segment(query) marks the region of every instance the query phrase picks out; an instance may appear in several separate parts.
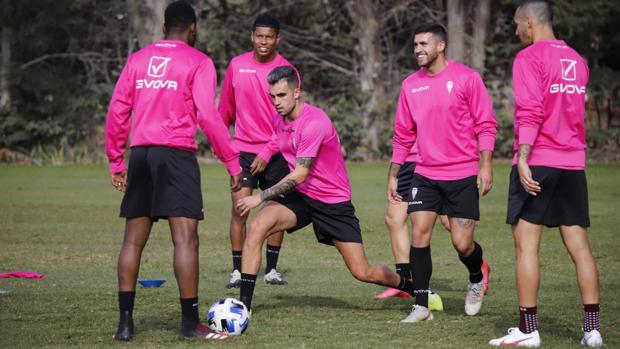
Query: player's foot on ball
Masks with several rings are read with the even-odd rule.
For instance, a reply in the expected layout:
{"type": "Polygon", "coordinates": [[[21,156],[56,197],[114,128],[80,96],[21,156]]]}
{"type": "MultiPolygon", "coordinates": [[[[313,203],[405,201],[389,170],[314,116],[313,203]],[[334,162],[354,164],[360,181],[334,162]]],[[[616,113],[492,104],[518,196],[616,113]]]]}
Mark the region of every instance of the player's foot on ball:
{"type": "Polygon", "coordinates": [[[583,345],[589,347],[601,347],[603,344],[603,340],[601,334],[598,330],[593,330],[588,332],[584,332],[583,336],[580,342],[582,346],[583,345]]]}
{"type": "Polygon", "coordinates": [[[527,334],[520,331],[518,327],[508,328],[508,334],[500,338],[490,340],[489,344],[493,346],[507,347],[509,346],[540,347],[541,342],[538,330],[528,334],[527,334]]]}
{"type": "Polygon", "coordinates": [[[222,333],[218,333],[212,330],[208,326],[198,323],[195,328],[191,329],[185,329],[183,328],[179,331],[178,336],[180,339],[191,340],[224,340],[230,337],[228,334],[222,333]]]}
{"type": "Polygon", "coordinates": [[[375,299],[384,299],[393,297],[400,298],[409,298],[413,297],[408,293],[394,288],[387,288],[387,289],[380,293],[374,296],[375,299]]]}
{"type": "Polygon", "coordinates": [[[487,294],[489,287],[489,278],[491,270],[491,269],[486,260],[483,260],[483,262],[481,268],[483,275],[484,288],[483,289],[485,295],[487,294]]]}
{"type": "Polygon", "coordinates": [[[429,309],[432,311],[443,311],[443,303],[441,297],[436,293],[432,291],[431,291],[428,296],[428,301],[429,309]]]}
{"type": "Polygon", "coordinates": [[[428,321],[433,320],[433,315],[430,309],[426,307],[414,304],[410,313],[406,318],[400,321],[402,323],[413,323],[423,321],[428,321]]]}
{"type": "Polygon", "coordinates": [[[240,287],[241,283],[241,274],[239,270],[234,270],[230,275],[230,279],[227,285],[226,286],[227,289],[238,288],[240,287]]]}
{"type": "Polygon", "coordinates": [[[271,269],[271,271],[264,276],[264,280],[267,284],[276,285],[286,285],[289,283],[282,278],[282,274],[275,269],[271,269]]]}
{"type": "Polygon", "coordinates": [[[114,340],[125,341],[130,341],[133,339],[134,331],[134,325],[133,320],[129,312],[124,312],[120,316],[118,327],[116,332],[113,338],[114,340]]]}
{"type": "Polygon", "coordinates": [[[478,314],[481,308],[483,302],[484,294],[483,290],[484,284],[483,286],[483,281],[476,283],[468,283],[468,290],[466,295],[465,306],[465,310],[466,314],[472,316],[478,314]]]}

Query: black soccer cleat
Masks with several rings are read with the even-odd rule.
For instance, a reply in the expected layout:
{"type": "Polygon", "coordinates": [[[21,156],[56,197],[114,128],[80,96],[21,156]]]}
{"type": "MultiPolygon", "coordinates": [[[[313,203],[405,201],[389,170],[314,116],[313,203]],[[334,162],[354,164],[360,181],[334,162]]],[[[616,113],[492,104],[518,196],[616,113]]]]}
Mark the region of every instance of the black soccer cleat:
{"type": "Polygon", "coordinates": [[[178,334],[179,339],[192,340],[222,340],[229,339],[230,335],[223,333],[218,333],[212,330],[207,326],[203,325],[199,323],[194,328],[190,329],[185,328],[182,327],[178,334]]]}
{"type": "Polygon", "coordinates": [[[113,337],[114,340],[125,341],[132,341],[134,334],[134,325],[132,317],[129,312],[125,312],[120,315],[120,317],[117,331],[113,337]]]}

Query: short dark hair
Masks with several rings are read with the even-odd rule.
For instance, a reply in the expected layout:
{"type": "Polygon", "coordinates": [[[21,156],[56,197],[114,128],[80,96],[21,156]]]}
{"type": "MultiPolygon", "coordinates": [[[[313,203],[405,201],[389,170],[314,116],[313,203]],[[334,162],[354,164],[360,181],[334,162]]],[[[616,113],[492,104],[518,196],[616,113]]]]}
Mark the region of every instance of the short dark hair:
{"type": "Polygon", "coordinates": [[[257,27],[264,27],[273,28],[278,35],[280,31],[280,24],[278,20],[274,17],[270,15],[266,14],[262,14],[257,17],[254,22],[253,27],[253,31],[255,31],[257,27]]]}
{"type": "Polygon", "coordinates": [[[267,80],[270,85],[274,85],[280,81],[280,80],[285,79],[285,80],[289,86],[297,88],[300,86],[300,78],[297,71],[293,67],[289,66],[278,66],[271,71],[268,75],[267,80]]]}
{"type": "Polygon", "coordinates": [[[187,29],[191,24],[196,24],[196,16],[194,10],[190,4],[183,0],[179,0],[172,3],[166,7],[165,13],[164,18],[165,16],[164,26],[167,31],[174,29],[183,31],[187,29]]]}
{"type": "Polygon", "coordinates": [[[441,24],[434,22],[428,22],[420,25],[415,28],[413,36],[423,33],[431,33],[435,36],[439,38],[447,44],[448,43],[447,38],[447,33],[445,28],[441,24]]]}
{"type": "Polygon", "coordinates": [[[539,22],[545,24],[552,24],[553,22],[554,14],[551,6],[549,2],[544,0],[522,0],[519,6],[520,11],[524,11],[528,15],[532,16],[539,22]]]}

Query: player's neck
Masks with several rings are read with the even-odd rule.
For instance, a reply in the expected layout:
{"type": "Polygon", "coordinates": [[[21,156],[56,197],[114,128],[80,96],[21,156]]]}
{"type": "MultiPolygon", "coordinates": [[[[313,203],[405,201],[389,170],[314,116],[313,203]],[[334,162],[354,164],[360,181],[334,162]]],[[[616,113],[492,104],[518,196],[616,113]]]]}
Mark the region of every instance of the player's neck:
{"type": "Polygon", "coordinates": [[[432,64],[428,65],[430,66],[425,67],[425,69],[428,75],[435,75],[439,73],[444,70],[447,66],[448,65],[448,61],[445,57],[444,55],[439,55],[432,64]]]}
{"type": "Polygon", "coordinates": [[[532,31],[532,35],[533,43],[535,43],[542,40],[557,40],[554,33],[552,28],[548,26],[543,26],[539,28],[536,28],[532,31]]]}
{"type": "Polygon", "coordinates": [[[269,55],[267,56],[262,56],[254,52],[253,55],[254,60],[262,64],[268,63],[274,60],[278,52],[274,51],[269,55]]]}
{"type": "Polygon", "coordinates": [[[298,118],[300,114],[303,103],[302,104],[301,100],[297,100],[296,104],[293,110],[287,115],[286,114],[285,121],[288,122],[292,122],[298,118]]]}

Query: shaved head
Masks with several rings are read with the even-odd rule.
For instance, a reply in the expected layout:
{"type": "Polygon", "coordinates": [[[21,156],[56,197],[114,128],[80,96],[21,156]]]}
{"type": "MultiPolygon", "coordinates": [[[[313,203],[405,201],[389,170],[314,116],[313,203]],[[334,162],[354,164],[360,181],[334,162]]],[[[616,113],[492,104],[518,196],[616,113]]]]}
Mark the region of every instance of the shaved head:
{"type": "Polygon", "coordinates": [[[521,4],[517,10],[517,16],[528,17],[532,17],[537,23],[542,24],[547,24],[551,25],[553,21],[553,13],[549,3],[547,1],[539,0],[524,0],[521,4]]]}

